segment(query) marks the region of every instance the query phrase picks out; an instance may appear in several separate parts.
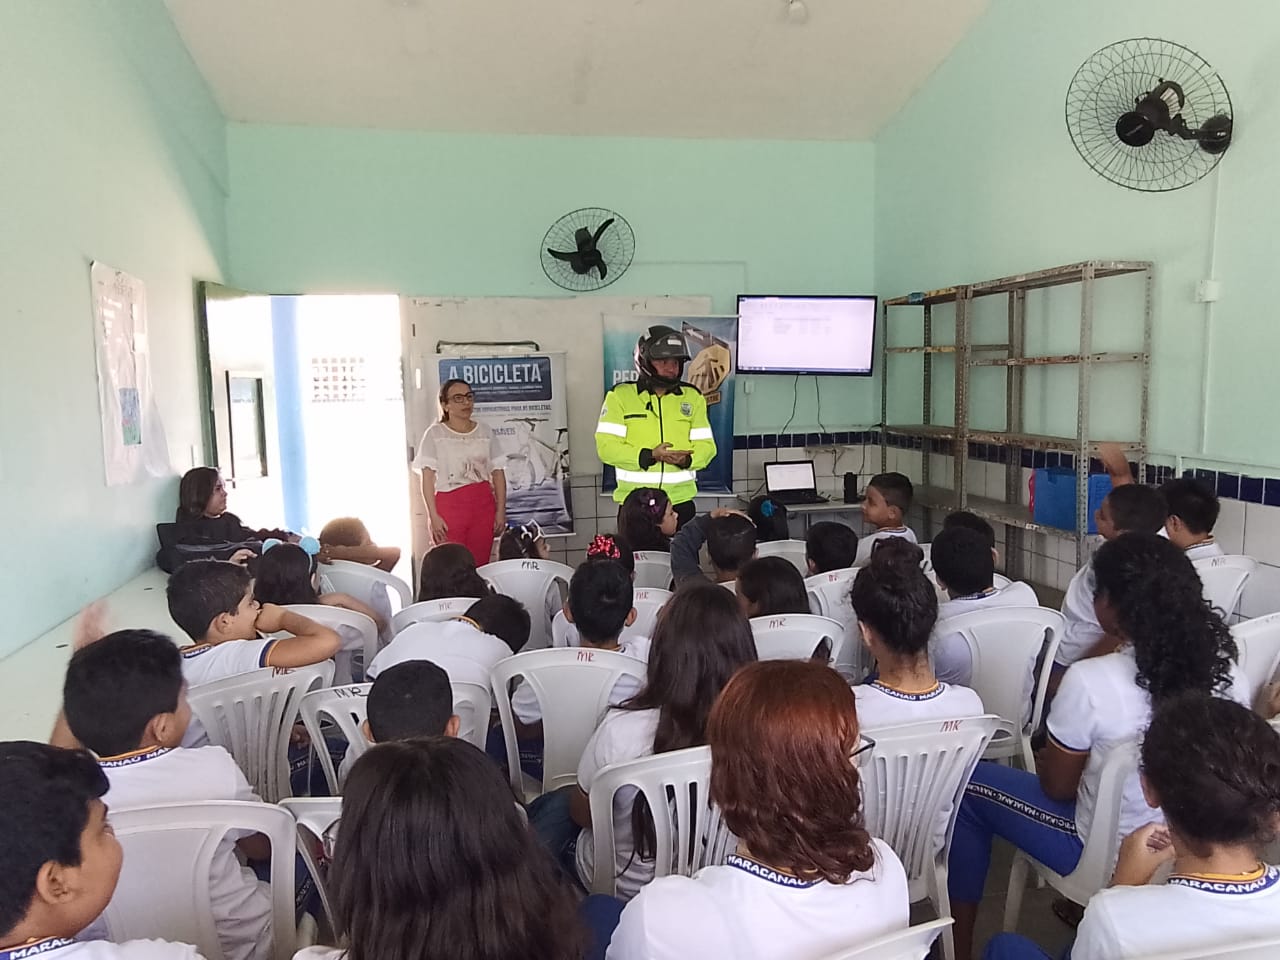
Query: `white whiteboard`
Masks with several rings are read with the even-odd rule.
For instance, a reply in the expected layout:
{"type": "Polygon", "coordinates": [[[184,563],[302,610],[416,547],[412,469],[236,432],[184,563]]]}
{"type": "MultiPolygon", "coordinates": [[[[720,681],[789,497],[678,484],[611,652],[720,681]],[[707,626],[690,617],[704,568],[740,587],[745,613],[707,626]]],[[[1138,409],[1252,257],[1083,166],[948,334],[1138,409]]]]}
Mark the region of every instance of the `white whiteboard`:
{"type": "MultiPolygon", "coordinates": [[[[485,341],[534,341],[543,352],[564,352],[567,356],[570,443],[574,474],[599,474],[600,466],[594,455],[594,434],[604,393],[602,353],[602,318],[604,314],[680,315],[703,316],[711,313],[711,296],[656,296],[648,297],[586,296],[560,299],[522,298],[401,298],[405,358],[406,449],[416,446],[427,426],[439,416],[434,377],[427,370],[439,342],[458,343],[485,341]]],[[[444,346],[448,353],[492,355],[509,351],[493,347],[464,348],[444,346]]],[[[535,352],[532,347],[510,348],[513,353],[535,352]]]]}

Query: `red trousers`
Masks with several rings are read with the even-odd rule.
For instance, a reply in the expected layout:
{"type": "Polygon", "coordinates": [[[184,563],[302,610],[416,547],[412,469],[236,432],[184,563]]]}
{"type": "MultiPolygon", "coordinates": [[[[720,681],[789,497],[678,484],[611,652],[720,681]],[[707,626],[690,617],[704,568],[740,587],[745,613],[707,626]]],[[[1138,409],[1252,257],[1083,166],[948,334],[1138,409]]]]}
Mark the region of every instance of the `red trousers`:
{"type": "Polygon", "coordinates": [[[491,485],[477,482],[448,492],[435,494],[437,510],[447,526],[447,541],[464,545],[472,554],[478,567],[490,562],[494,537],[493,531],[496,515],[496,506],[491,485]]]}

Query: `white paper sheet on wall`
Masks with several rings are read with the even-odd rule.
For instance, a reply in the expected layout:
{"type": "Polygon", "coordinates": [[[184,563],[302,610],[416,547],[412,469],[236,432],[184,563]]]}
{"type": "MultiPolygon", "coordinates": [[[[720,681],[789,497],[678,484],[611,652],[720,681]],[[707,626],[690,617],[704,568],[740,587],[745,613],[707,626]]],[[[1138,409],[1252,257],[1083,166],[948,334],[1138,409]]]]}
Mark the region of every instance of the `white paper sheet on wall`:
{"type": "Polygon", "coordinates": [[[151,387],[145,285],[138,279],[94,260],[91,264],[91,287],[105,475],[108,486],[132,483],[145,476],[165,476],[172,473],[163,426],[151,387]]]}

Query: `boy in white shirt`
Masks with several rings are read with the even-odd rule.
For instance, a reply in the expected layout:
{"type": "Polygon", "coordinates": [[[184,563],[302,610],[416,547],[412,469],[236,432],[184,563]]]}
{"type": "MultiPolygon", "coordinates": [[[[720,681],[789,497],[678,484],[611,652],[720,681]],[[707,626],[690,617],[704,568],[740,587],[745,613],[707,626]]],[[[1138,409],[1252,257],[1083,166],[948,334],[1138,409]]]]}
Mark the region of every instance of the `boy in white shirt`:
{"type": "Polygon", "coordinates": [[[1169,540],[1182,549],[1191,561],[1223,556],[1224,552],[1215,540],[1212,532],[1220,511],[1220,505],[1216,493],[1198,480],[1186,477],[1169,480],[1159,488],[1166,502],[1168,514],[1165,524],[1165,530],[1169,540]]]}
{"type": "MultiPolygon", "coordinates": [[[[366,701],[366,719],[360,728],[370,745],[422,737],[459,737],[461,718],[453,713],[453,693],[449,677],[440,666],[425,660],[410,660],[384,668],[371,686],[366,701]]],[[[348,751],[338,771],[339,784],[344,783],[352,765],[363,751],[348,751]]],[[[479,721],[488,723],[487,715],[479,721]]]]}
{"type": "Polygon", "coordinates": [[[806,533],[806,562],[809,576],[848,568],[854,566],[858,551],[858,538],[852,527],[833,521],[820,521],[811,525],[806,533]]]}
{"type": "MultiPolygon", "coordinates": [[[[1058,649],[1049,688],[1051,693],[1057,690],[1063,670],[1078,660],[1111,652],[1115,647],[1106,637],[1094,610],[1095,580],[1091,563],[1087,563],[1072,578],[1065,594],[1062,611],[1066,621],[1063,638],[1058,649]]],[[[1132,483],[1123,483],[1112,488],[1097,510],[1095,520],[1099,536],[1105,541],[1111,541],[1127,532],[1158,534],[1165,525],[1167,510],[1163,496],[1154,488],[1132,483]]]]}
{"type": "Polygon", "coordinates": [[[154,940],[136,940],[120,943],[75,940],[108,905],[117,884],[122,863],[122,849],[107,820],[107,808],[101,798],[108,790],[108,780],[89,753],[29,742],[0,743],[0,867],[0,956],[7,960],[32,960],[37,957],[53,960],[199,960],[200,956],[191,945],[154,940]]]}
{"type": "MultiPolygon", "coordinates": [[[[1147,805],[1162,810],[1166,823],[1149,823],[1125,837],[1110,886],[1090,899],[1071,951],[1072,960],[1108,960],[1112,958],[1190,953],[1280,937],[1280,868],[1263,863],[1259,851],[1276,833],[1274,813],[1280,803],[1280,740],[1268,724],[1243,706],[1225,699],[1191,695],[1170,701],[1155,712],[1141,747],[1141,782],[1147,805]],[[1172,871],[1164,883],[1152,883],[1160,868],[1171,863],[1172,871]]],[[[1049,955],[1023,937],[1004,933],[987,947],[987,960],[1047,960],[1049,955]]]]}
{"type": "Polygon", "coordinates": [[[413,660],[429,660],[443,668],[452,681],[476,683],[488,687],[493,666],[516,653],[527,643],[530,631],[530,616],[519,600],[500,594],[492,594],[473,603],[463,616],[442,622],[424,622],[413,624],[403,630],[375,656],[366,669],[366,675],[375,680],[382,671],[395,664],[413,660]]]}
{"type": "Polygon", "coordinates": [[[241,566],[223,561],[201,560],[188,562],[172,575],[166,588],[169,613],[177,625],[195,642],[182,650],[182,669],[188,685],[194,687],[266,667],[297,668],[332,659],[342,644],[337,632],[280,606],[254,601],[250,574],[241,566]],[[278,639],[264,638],[259,633],[287,632],[293,636],[278,639]]]}
{"type": "MultiPolygon", "coordinates": [[[[648,637],[638,636],[620,637],[623,630],[634,622],[637,614],[633,606],[634,592],[631,576],[622,563],[609,559],[589,559],[578,567],[571,579],[564,609],[565,619],[576,627],[581,647],[618,652],[647,663],[650,644],[648,637]]],[[[542,709],[530,684],[521,684],[512,696],[511,705],[518,723],[517,732],[522,740],[541,737],[542,709]]],[[[635,677],[623,676],[615,683],[608,705],[615,706],[637,693],[643,683],[635,677]]]]}
{"type": "Polygon", "coordinates": [[[851,598],[863,642],[875,658],[879,672],[876,680],[854,686],[859,725],[863,730],[933,719],[953,719],[984,715],[982,701],[972,689],[938,681],[929,663],[928,646],[937,613],[936,593],[918,564],[898,559],[882,550],[860,571],[853,584],[851,598]]]}
{"type": "MultiPolygon", "coordinates": [[[[931,543],[930,559],[937,583],[947,598],[938,608],[938,621],[940,625],[948,618],[989,607],[1038,606],[1038,600],[1030,586],[1022,582],[1013,582],[1002,588],[994,587],[994,546],[983,535],[968,527],[955,525],[942,529],[931,543]]],[[[969,684],[972,674],[972,662],[968,645],[961,634],[935,631],[929,647],[934,670],[940,680],[956,684],[969,684]]]]}
{"type": "MultiPolygon", "coordinates": [[[[217,800],[258,801],[232,757],[219,746],[179,747],[191,716],[179,652],[169,637],[147,630],[121,630],[108,635],[73,654],[64,683],[64,708],[71,733],[96,755],[110,785],[107,798],[116,810],[165,803],[217,800]]],[[[236,839],[223,837],[211,865],[210,898],[220,943],[228,960],[266,960],[271,956],[271,898],[268,886],[235,859],[236,839]]],[[[240,846],[252,860],[269,860],[271,848],[260,835],[240,839],[240,846]]]]}
{"type": "Polygon", "coordinates": [[[862,566],[870,561],[872,551],[877,541],[892,537],[903,538],[914,544],[918,542],[916,535],[904,522],[913,500],[913,487],[909,479],[901,473],[891,472],[873,476],[866,486],[862,512],[864,521],[874,526],[875,530],[859,540],[854,565],[862,566]]]}

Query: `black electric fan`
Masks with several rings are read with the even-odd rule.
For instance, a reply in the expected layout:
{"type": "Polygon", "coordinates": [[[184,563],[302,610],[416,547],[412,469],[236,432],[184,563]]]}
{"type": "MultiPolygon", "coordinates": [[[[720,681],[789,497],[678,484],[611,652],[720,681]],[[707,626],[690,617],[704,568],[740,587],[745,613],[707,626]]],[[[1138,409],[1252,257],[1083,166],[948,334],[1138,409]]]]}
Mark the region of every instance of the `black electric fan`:
{"type": "Polygon", "coordinates": [[[1080,155],[1095,172],[1114,183],[1137,191],[1158,192],[1175,190],[1199,180],[1214,168],[1231,142],[1233,129],[1231,100],[1220,76],[1203,58],[1185,46],[1161,39],[1137,38],[1116,42],[1097,51],[1078,69],[1069,86],[1066,101],[1066,121],[1073,142],[1080,155]]]}
{"type": "Polygon", "coordinates": [[[555,222],[547,232],[541,246],[541,261],[544,272],[552,282],[565,289],[582,292],[600,289],[611,283],[624,273],[634,257],[635,240],[632,228],[619,214],[602,208],[582,208],[565,215],[555,222]]]}

